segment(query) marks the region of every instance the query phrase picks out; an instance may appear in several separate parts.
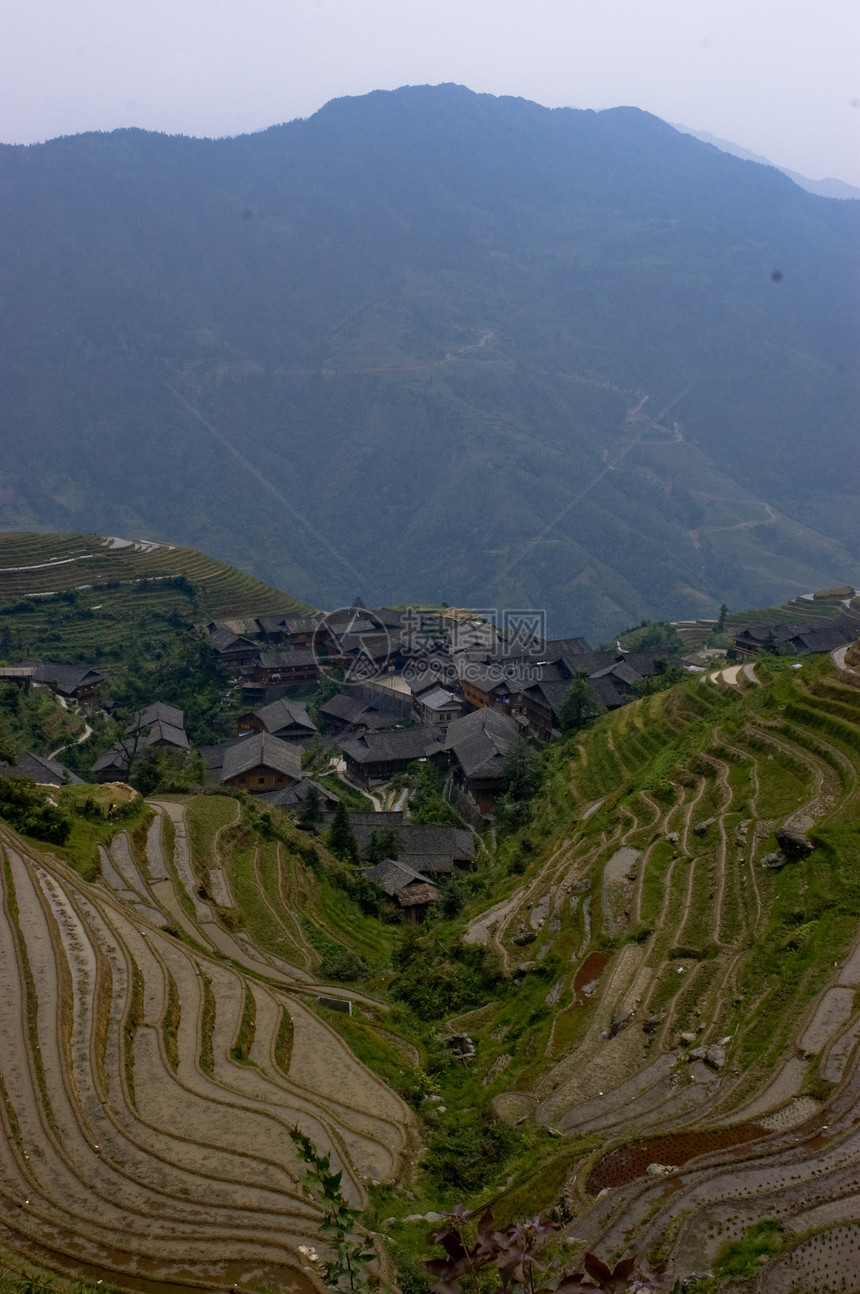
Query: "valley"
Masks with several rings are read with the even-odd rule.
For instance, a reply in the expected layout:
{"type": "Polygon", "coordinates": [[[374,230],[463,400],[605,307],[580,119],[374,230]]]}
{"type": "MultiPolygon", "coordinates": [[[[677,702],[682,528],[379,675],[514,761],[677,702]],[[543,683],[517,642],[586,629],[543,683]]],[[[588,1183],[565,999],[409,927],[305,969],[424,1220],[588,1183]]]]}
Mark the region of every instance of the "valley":
{"type": "MultiPolygon", "coordinates": [[[[798,655],[790,642],[804,599],[734,619],[734,642],[770,622],[786,645],[675,677],[544,742],[517,746],[494,812],[463,819],[452,777],[413,767],[385,781],[338,783],[336,742],[319,733],[303,753],[304,776],[330,795],[316,815],[305,804],[210,783],[141,794],[122,783],[63,782],[43,789],[69,830],[53,843],[2,821],[0,1199],[0,1263],[132,1291],[270,1289],[304,1294],[324,1288],[319,1206],[303,1190],[293,1128],[330,1158],[376,1256],[369,1275],[379,1289],[427,1290],[428,1229],[454,1205],[491,1210],[500,1225],[545,1212],[558,1226],[549,1246],[557,1270],[573,1270],[584,1253],[660,1264],[692,1294],[850,1290],[857,1264],[860,1149],[856,1131],[860,1054],[860,676],[852,647],[798,655]],[[404,863],[420,848],[437,896],[416,921],[368,883],[373,849],[398,851],[404,863]],[[343,795],[357,850],[337,845],[331,803],[343,795]],[[755,1258],[740,1276],[729,1264],[745,1245],[755,1258]],[[437,853],[456,839],[459,862],[442,866],[437,853]]],[[[156,607],[138,633],[187,636],[209,616],[248,618],[268,607],[304,623],[291,599],[169,546],[107,546],[97,537],[27,536],[4,551],[5,631],[29,651],[49,632],[62,659],[89,658],[87,600],[101,598],[108,649],[98,668],[119,668],[136,608],[156,607]],[[77,590],[68,621],[40,621],[44,590],[53,606],[65,587],[77,590]],[[139,595],[130,580],[162,583],[139,595]]],[[[823,628],[857,608],[826,597],[807,613],[823,628]]],[[[701,650],[717,630],[704,623],[675,626],[687,649],[701,650]]]]}

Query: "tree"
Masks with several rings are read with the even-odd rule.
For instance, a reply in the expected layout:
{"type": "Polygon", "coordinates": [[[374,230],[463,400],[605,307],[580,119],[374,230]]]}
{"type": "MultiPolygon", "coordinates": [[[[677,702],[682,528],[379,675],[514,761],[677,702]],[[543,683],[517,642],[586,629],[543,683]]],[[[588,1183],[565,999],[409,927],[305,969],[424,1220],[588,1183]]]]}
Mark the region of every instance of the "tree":
{"type": "Polygon", "coordinates": [[[576,730],[596,714],[598,709],[597,702],[591,687],[587,670],[581,668],[575,674],[564,696],[559,712],[559,716],[563,731],[576,730]]]}
{"type": "Polygon", "coordinates": [[[322,821],[322,806],[320,793],[316,785],[312,782],[309,787],[308,792],[298,814],[298,823],[304,830],[316,827],[322,821]]]}
{"type": "Polygon", "coordinates": [[[354,863],[358,861],[359,855],[358,845],[350,825],[346,807],[343,801],[339,800],[335,810],[332,826],[329,833],[328,846],[332,853],[342,859],[347,859],[354,863]]]}
{"type": "Polygon", "coordinates": [[[723,602],[720,607],[719,616],[717,627],[719,632],[724,633],[726,626],[726,619],[728,612],[728,608],[725,602],[723,602]]]}
{"type": "Polygon", "coordinates": [[[369,842],[365,852],[366,859],[372,863],[377,863],[387,858],[396,859],[403,846],[402,840],[395,828],[389,828],[374,829],[371,833],[369,842]]]}

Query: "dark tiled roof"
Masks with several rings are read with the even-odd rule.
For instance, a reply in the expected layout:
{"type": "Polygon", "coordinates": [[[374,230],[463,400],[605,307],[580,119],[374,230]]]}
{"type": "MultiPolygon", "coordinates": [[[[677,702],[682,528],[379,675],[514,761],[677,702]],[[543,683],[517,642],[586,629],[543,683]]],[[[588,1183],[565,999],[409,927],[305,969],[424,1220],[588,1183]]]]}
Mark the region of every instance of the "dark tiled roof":
{"type": "Polygon", "coordinates": [[[355,722],[368,708],[365,704],[354,697],[344,694],[337,694],[319,707],[320,715],[345,721],[350,723],[355,722]]]}
{"type": "Polygon", "coordinates": [[[415,824],[403,822],[400,814],[349,814],[350,824],[361,852],[368,847],[373,833],[382,829],[395,830],[401,845],[396,851],[400,859],[411,858],[415,867],[421,866],[413,860],[419,856],[443,856],[453,861],[471,862],[475,857],[474,839],[471,832],[465,829],[447,825],[415,824]]]}
{"type": "Polygon", "coordinates": [[[599,680],[610,676],[631,687],[637,682],[641,681],[642,677],[639,673],[623,660],[615,662],[611,665],[590,675],[590,680],[599,680]]]}
{"type": "Polygon", "coordinates": [[[304,803],[312,786],[316,788],[321,800],[320,808],[324,811],[338,802],[338,797],[320,783],[307,778],[301,780],[279,789],[263,793],[256,798],[282,808],[294,807],[304,803]]]}
{"type": "Polygon", "coordinates": [[[182,710],[177,707],[158,701],[138,712],[126,728],[126,733],[132,733],[148,725],[161,722],[180,729],[184,728],[184,715],[182,710]]]}
{"type": "Polygon", "coordinates": [[[348,814],[351,827],[355,830],[361,827],[368,826],[372,828],[389,827],[400,827],[404,822],[402,811],[372,812],[356,811],[348,814]]]}
{"type": "Polygon", "coordinates": [[[91,771],[95,773],[114,771],[121,773],[127,773],[129,766],[129,754],[122,747],[114,746],[96,759],[91,767],[91,771]]]}
{"type": "Polygon", "coordinates": [[[189,749],[189,743],[184,728],[176,726],[160,721],[153,724],[151,730],[143,739],[143,746],[151,747],[161,743],[185,750],[189,749]]]}
{"type": "Polygon", "coordinates": [[[224,742],[212,745],[201,746],[198,751],[204,763],[210,771],[219,773],[223,765],[225,753],[232,746],[244,741],[251,734],[244,734],[224,742]]]}
{"type": "Polygon", "coordinates": [[[267,651],[260,651],[257,658],[261,667],[265,669],[291,668],[302,667],[318,663],[315,653],[310,650],[297,650],[275,652],[267,651]]]}
{"type": "Polygon", "coordinates": [[[310,719],[304,707],[286,698],[281,698],[269,704],[254,711],[254,715],[263,723],[265,730],[269,733],[276,734],[279,730],[292,726],[299,726],[311,733],[316,731],[316,727],[310,719]]]}
{"type": "Polygon", "coordinates": [[[58,762],[25,751],[18,758],[14,765],[0,765],[0,776],[27,776],[39,783],[57,785],[70,784],[82,784],[82,780],[58,762]]]}
{"type": "Polygon", "coordinates": [[[668,654],[664,652],[640,651],[623,653],[623,661],[630,666],[642,677],[653,676],[656,672],[656,660],[661,659],[666,660],[668,654]]]}
{"type": "Polygon", "coordinates": [[[851,629],[846,630],[844,626],[836,625],[832,626],[826,625],[795,635],[790,641],[797,644],[801,649],[814,653],[832,651],[846,644],[858,632],[856,623],[851,629]]]}
{"type": "Polygon", "coordinates": [[[426,876],[404,862],[387,859],[372,867],[364,870],[364,875],[371,881],[376,884],[390,897],[394,897],[402,907],[416,906],[438,899],[439,891],[426,876]]]}
{"type": "Polygon", "coordinates": [[[104,675],[88,667],[44,661],[28,660],[22,663],[26,666],[33,665],[33,678],[35,682],[56,686],[57,690],[65,695],[69,695],[82,685],[93,685],[103,680],[104,675]]]}
{"type": "Polygon", "coordinates": [[[452,685],[455,681],[449,677],[447,672],[444,668],[436,669],[431,666],[421,672],[413,671],[414,677],[408,677],[406,681],[414,698],[431,692],[440,686],[444,688],[452,685]]]}
{"type": "Polygon", "coordinates": [[[399,855],[398,861],[404,862],[427,875],[442,875],[449,874],[454,871],[455,863],[449,854],[411,854],[404,852],[399,855]]]}
{"type": "Polygon", "coordinates": [[[341,741],[341,749],[358,763],[381,763],[420,759],[442,749],[440,734],[432,728],[420,727],[411,729],[394,729],[382,732],[369,732],[341,741]]]}
{"type": "Polygon", "coordinates": [[[241,775],[260,765],[284,774],[296,780],[301,779],[301,753],[299,748],[266,733],[253,733],[228,747],[224,754],[221,775],[222,782],[241,775]]]}
{"type": "Polygon", "coordinates": [[[518,671],[517,667],[509,663],[490,662],[486,664],[465,660],[459,656],[456,661],[458,678],[464,683],[471,685],[488,694],[497,690],[510,692],[516,690],[518,671]]]}
{"type": "Polygon", "coordinates": [[[462,705],[462,697],[458,696],[442,687],[438,687],[423,694],[420,698],[420,704],[432,710],[438,711],[453,707],[459,709],[462,705]]]}
{"type": "Polygon", "coordinates": [[[251,652],[256,650],[257,645],[252,640],[237,634],[231,629],[226,626],[220,626],[209,634],[210,643],[214,650],[220,654],[227,654],[251,652]]]}
{"type": "Polygon", "coordinates": [[[467,778],[501,778],[507,753],[520,735],[519,726],[513,718],[495,709],[485,708],[454,720],[448,727],[444,748],[453,752],[467,778]]]}

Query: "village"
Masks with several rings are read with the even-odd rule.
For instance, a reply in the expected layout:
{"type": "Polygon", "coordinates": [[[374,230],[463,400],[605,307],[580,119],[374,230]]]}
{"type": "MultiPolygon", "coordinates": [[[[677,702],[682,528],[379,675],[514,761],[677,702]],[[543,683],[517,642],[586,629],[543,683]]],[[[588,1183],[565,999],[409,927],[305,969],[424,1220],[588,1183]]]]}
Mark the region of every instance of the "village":
{"type": "MultiPolygon", "coordinates": [[[[571,724],[565,706],[578,685],[580,722],[621,707],[661,680],[689,671],[706,677],[715,664],[753,659],[760,652],[808,653],[838,650],[857,630],[851,615],[803,624],[748,625],[735,634],[730,649],[693,652],[672,661],[664,650],[595,649],[582,637],[547,639],[541,617],[514,617],[440,609],[366,608],[359,604],[338,611],[304,616],[271,614],[208,622],[200,627],[229,684],[235,732],[220,742],[197,747],[203,786],[247,794],[299,818],[309,830],[331,829],[341,799],[332,782],[352,791],[353,809],[345,815],[354,858],[404,920],[418,920],[440,896],[439,882],[474,863],[478,833],[493,822],[498,801],[506,790],[511,752],[525,744],[535,748],[559,738],[571,724]],[[436,770],[447,804],[445,824],[409,821],[407,783],[423,766],[436,770]],[[355,810],[355,793],[364,797],[367,809],[355,810]],[[330,773],[324,785],[318,768],[330,773]]],[[[132,714],[118,740],[94,760],[86,780],[55,760],[25,752],[3,774],[28,776],[40,783],[125,782],[137,758],[162,750],[181,760],[192,753],[182,709],[159,698],[132,714]]],[[[85,666],[28,660],[0,669],[0,681],[47,690],[84,715],[113,708],[105,674],[85,666]]],[[[821,594],[831,602],[840,589],[821,594]]]]}

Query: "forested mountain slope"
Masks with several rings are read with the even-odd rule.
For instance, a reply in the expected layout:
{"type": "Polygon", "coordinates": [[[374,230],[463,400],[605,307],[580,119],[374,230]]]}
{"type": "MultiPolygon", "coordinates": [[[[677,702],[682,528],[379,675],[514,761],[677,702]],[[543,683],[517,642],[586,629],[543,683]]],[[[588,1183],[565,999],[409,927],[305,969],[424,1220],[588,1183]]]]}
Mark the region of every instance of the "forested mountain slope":
{"type": "Polygon", "coordinates": [[[448,597],[460,603],[547,606],[555,628],[600,635],[648,615],[691,614],[710,605],[773,602],[789,591],[850,578],[860,549],[855,496],[858,204],[813,197],[776,171],[726,155],[633,108],[580,113],[440,85],[333,101],[313,117],[233,140],[195,140],[128,130],[0,149],[0,289],[4,302],[0,371],[6,440],[0,524],[176,537],[236,562],[314,602],[448,597]],[[684,398],[519,561],[518,553],[692,381],[684,398]],[[277,498],[163,383],[185,396],[279,493],[277,498]]]}

